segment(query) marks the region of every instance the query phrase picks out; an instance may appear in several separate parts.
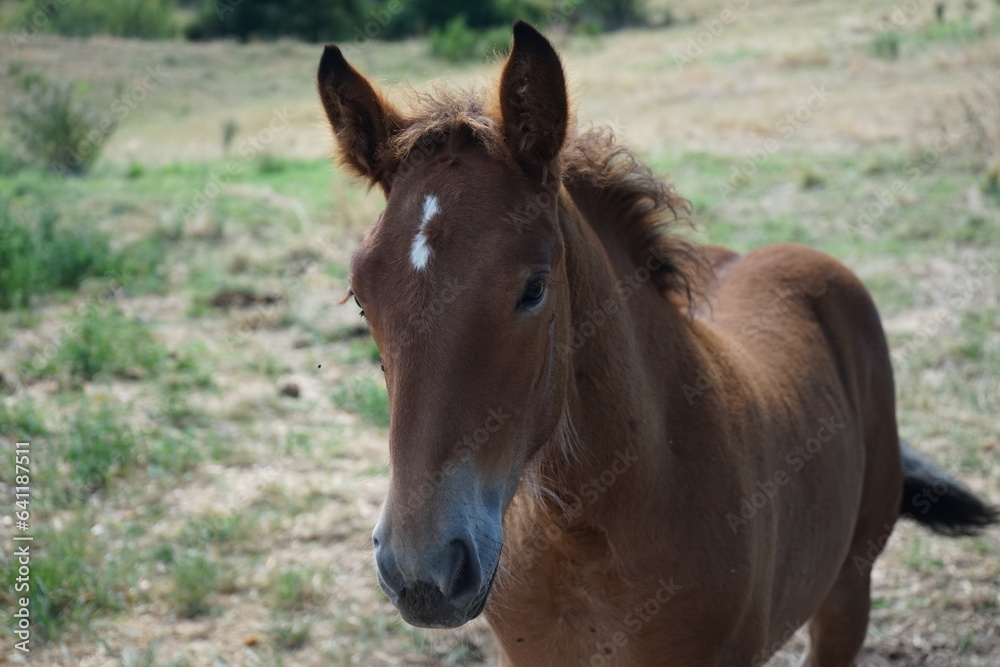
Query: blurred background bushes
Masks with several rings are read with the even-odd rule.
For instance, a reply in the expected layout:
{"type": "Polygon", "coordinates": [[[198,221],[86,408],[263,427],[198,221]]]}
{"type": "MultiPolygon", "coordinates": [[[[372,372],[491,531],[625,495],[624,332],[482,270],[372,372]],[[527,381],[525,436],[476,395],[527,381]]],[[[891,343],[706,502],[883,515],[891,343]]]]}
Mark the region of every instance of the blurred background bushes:
{"type": "Polygon", "coordinates": [[[29,33],[44,32],[74,37],[86,37],[98,35],[152,39],[170,38],[178,34],[178,9],[187,3],[168,0],[23,0],[13,3],[16,7],[7,13],[7,18],[0,27],[15,34],[24,31],[29,33]]]}
{"type": "Polygon", "coordinates": [[[171,38],[181,34],[192,40],[232,38],[242,41],[275,39],[285,37],[314,42],[372,38],[393,40],[416,36],[437,35],[434,53],[450,59],[477,57],[497,41],[495,29],[506,26],[519,17],[545,28],[561,23],[569,30],[592,33],[646,23],[636,0],[486,0],[472,3],[461,0],[14,0],[0,16],[0,29],[16,34],[44,32],[81,37],[104,35],[149,39],[171,38]]]}

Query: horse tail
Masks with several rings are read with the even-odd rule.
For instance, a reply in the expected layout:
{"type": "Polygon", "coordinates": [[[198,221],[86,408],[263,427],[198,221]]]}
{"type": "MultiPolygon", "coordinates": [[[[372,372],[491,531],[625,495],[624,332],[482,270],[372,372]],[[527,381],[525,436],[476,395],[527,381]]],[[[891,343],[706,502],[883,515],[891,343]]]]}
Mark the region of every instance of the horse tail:
{"type": "Polygon", "coordinates": [[[901,505],[901,517],[913,520],[939,534],[949,536],[969,536],[976,535],[989,526],[1000,522],[1000,508],[989,505],[948,471],[930,460],[902,439],[900,445],[904,471],[903,494],[901,505]]]}

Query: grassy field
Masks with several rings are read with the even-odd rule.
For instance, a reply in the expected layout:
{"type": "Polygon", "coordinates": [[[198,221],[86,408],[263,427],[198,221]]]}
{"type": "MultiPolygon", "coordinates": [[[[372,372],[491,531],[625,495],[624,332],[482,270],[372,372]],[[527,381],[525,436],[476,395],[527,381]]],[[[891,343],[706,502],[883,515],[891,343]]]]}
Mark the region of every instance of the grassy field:
{"type": "MultiPolygon", "coordinates": [[[[17,567],[7,548],[14,533],[12,443],[31,441],[33,562],[33,663],[51,665],[394,665],[491,664],[493,648],[481,622],[453,632],[424,632],[406,626],[378,589],[371,563],[370,536],[387,483],[387,402],[378,356],[353,305],[342,306],[349,253],[382,204],[329,165],[329,141],[312,79],[321,48],[290,42],[249,45],[36,37],[15,49],[0,39],[0,88],[7,93],[26,72],[68,82],[124,117],[90,175],[67,179],[29,168],[0,178],[0,260],[52,284],[21,307],[0,311],[0,472],[3,608],[11,608],[17,567]]],[[[828,251],[854,269],[874,293],[893,347],[902,435],[996,502],[1000,500],[1000,82],[1000,6],[949,2],[941,25],[928,4],[811,2],[746,3],[692,0],[670,4],[674,26],[591,37],[555,36],[577,96],[577,124],[609,124],[695,206],[696,237],[744,250],[775,241],[799,241],[828,251]]],[[[975,539],[945,540],[901,524],[875,571],[873,614],[864,665],[992,666],[1000,663],[1000,530],[975,539]]],[[[354,62],[405,98],[405,87],[444,77],[465,86],[491,82],[496,64],[457,65],[429,58],[426,42],[360,43],[354,62]]],[[[0,656],[21,659],[5,626],[0,656]]],[[[9,141],[9,117],[2,115],[0,137],[9,141]]],[[[772,665],[792,665],[791,653],[781,653],[772,665]]]]}

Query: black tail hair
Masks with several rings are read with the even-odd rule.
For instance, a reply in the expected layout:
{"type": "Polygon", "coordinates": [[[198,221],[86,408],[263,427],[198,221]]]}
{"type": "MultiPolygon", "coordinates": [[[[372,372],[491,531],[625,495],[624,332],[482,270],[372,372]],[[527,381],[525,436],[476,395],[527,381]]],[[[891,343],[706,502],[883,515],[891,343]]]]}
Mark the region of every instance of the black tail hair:
{"type": "Polygon", "coordinates": [[[913,520],[939,534],[949,536],[969,536],[976,535],[989,526],[1000,522],[1000,510],[979,498],[966,486],[948,471],[934,463],[902,439],[900,445],[904,471],[903,496],[901,506],[901,517],[913,520]]]}

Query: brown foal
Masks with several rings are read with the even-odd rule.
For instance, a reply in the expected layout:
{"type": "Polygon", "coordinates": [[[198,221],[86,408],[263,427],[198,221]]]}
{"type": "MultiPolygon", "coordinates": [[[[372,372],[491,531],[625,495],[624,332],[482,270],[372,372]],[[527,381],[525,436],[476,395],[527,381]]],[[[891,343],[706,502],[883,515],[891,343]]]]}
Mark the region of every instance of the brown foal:
{"type": "Polygon", "coordinates": [[[688,205],[604,131],[571,132],[564,71],[549,41],[527,24],[519,21],[494,101],[443,91],[417,97],[409,113],[393,107],[330,45],[318,66],[319,92],[345,166],[385,193],[387,206],[352,256],[349,281],[382,357],[391,407],[391,483],[373,538],[378,582],[406,621],[423,627],[456,627],[484,612],[500,646],[502,665],[762,665],[806,621],[811,641],[804,666],[850,666],[863,643],[868,622],[871,567],[902,512],[945,534],[972,533],[996,520],[996,512],[898,438],[890,354],[873,299],[855,276],[834,258],[803,246],[773,245],[742,255],[721,248],[689,245],[675,233],[688,205]]]}

